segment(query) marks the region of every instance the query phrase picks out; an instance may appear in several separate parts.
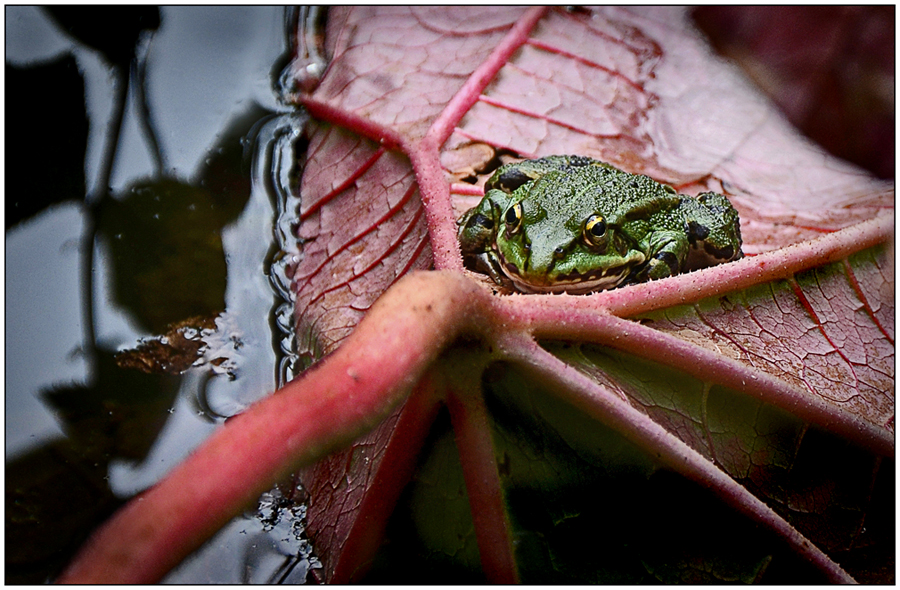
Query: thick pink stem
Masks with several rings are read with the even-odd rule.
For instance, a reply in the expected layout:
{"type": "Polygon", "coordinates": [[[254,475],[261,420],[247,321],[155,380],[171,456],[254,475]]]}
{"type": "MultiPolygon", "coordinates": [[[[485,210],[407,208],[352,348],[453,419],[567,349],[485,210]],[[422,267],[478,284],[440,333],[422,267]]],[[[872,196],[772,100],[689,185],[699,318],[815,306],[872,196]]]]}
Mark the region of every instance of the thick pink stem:
{"type": "Polygon", "coordinates": [[[435,272],[408,274],[376,302],[351,336],[332,354],[297,380],[228,422],[185,461],[154,487],[135,498],[96,531],[57,581],[64,583],[147,583],[157,581],[233,517],[257,500],[259,495],[299,466],[308,464],[345,445],[383,420],[405,397],[437,355],[468,321],[478,316],[473,307],[480,298],[472,283],[452,274],[435,272]]]}

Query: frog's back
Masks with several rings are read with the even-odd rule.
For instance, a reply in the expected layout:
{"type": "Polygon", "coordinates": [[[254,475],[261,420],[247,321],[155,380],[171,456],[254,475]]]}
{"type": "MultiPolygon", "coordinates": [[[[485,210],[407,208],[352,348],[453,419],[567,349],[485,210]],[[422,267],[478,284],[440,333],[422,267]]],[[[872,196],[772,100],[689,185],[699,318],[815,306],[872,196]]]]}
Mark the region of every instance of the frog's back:
{"type": "Polygon", "coordinates": [[[607,165],[606,167],[595,166],[579,168],[574,174],[580,176],[590,198],[609,218],[612,223],[629,221],[637,219],[648,219],[659,214],[664,217],[667,212],[677,207],[680,201],[674,190],[646,176],[628,173],[607,165]]]}
{"type": "MultiPolygon", "coordinates": [[[[531,184],[527,192],[528,197],[536,201],[554,217],[565,214],[583,216],[593,213],[601,213],[613,223],[620,219],[624,221],[630,218],[642,202],[650,203],[661,196],[671,198],[666,192],[658,189],[659,185],[648,178],[646,183],[638,181],[635,175],[628,174],[608,166],[587,166],[565,167],[547,172],[531,184]]],[[[666,204],[670,207],[677,205],[677,198],[666,204]]],[[[647,212],[640,215],[645,216],[651,213],[647,212]]]]}

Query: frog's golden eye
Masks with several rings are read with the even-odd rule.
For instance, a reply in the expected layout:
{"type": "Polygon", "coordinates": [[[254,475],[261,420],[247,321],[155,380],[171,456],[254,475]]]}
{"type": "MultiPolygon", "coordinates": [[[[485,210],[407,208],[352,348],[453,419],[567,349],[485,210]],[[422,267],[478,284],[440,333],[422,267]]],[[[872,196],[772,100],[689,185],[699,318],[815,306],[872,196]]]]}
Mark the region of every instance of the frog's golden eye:
{"type": "Polygon", "coordinates": [[[584,240],[588,245],[597,247],[605,245],[607,238],[607,225],[603,215],[595,214],[587,218],[584,224],[583,235],[584,240]]]}
{"type": "Polygon", "coordinates": [[[506,211],[504,218],[506,224],[507,230],[509,234],[515,234],[521,227],[523,216],[523,212],[521,203],[516,203],[506,211]]]}

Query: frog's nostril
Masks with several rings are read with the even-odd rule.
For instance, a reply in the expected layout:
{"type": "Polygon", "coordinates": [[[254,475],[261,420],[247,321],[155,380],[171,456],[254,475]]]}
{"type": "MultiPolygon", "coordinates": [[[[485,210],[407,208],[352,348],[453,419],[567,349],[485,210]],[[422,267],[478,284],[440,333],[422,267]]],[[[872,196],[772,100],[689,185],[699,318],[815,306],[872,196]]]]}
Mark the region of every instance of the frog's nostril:
{"type": "Polygon", "coordinates": [[[556,247],[554,250],[554,257],[558,259],[563,257],[565,253],[565,252],[564,248],[560,247],[556,247]]]}

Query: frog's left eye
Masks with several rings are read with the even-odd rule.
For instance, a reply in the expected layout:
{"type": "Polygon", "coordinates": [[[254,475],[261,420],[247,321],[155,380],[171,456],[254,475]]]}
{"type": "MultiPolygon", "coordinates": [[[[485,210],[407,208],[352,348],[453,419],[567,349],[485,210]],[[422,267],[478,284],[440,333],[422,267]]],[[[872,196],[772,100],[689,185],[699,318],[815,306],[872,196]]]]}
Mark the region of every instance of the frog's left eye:
{"type": "Polygon", "coordinates": [[[523,216],[523,212],[521,203],[516,203],[506,211],[504,218],[506,224],[507,230],[509,234],[515,234],[521,227],[523,216]]]}
{"type": "Polygon", "coordinates": [[[605,245],[607,238],[607,225],[603,215],[595,214],[587,218],[584,224],[583,237],[586,243],[591,246],[599,247],[605,245]]]}

